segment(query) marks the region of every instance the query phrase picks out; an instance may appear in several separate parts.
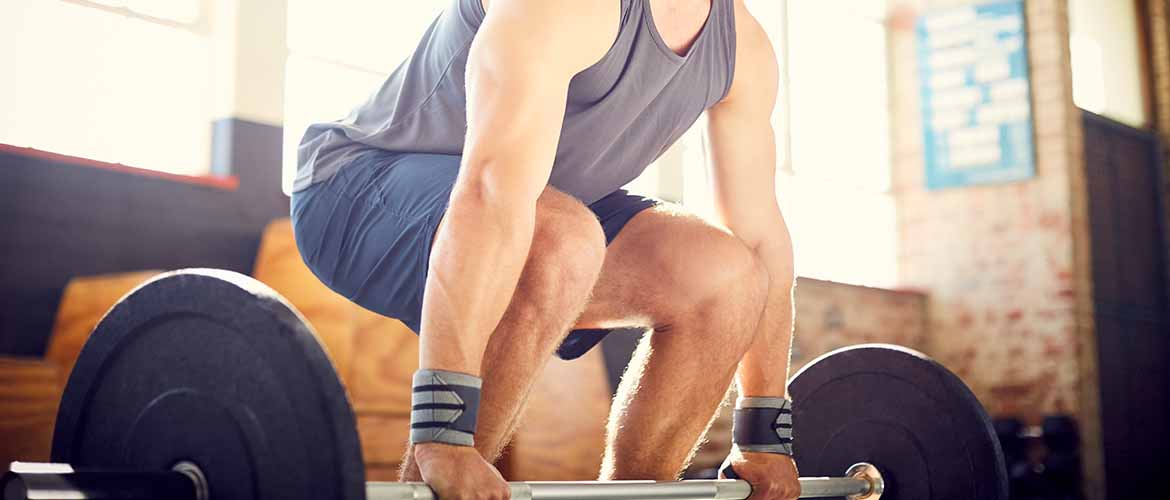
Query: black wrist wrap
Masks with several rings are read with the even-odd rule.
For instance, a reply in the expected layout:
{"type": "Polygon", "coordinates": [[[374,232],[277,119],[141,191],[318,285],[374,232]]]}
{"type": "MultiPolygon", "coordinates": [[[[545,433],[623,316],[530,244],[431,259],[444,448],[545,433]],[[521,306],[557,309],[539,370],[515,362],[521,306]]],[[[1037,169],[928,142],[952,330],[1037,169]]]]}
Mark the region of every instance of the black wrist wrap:
{"type": "Polygon", "coordinates": [[[473,446],[482,382],[480,378],[467,374],[438,370],[421,369],[415,373],[413,380],[411,423],[411,443],[436,442],[461,446],[473,446]]]}
{"type": "Polygon", "coordinates": [[[792,455],[793,436],[792,401],[785,398],[748,397],[740,399],[734,412],[733,423],[733,441],[741,451],[758,452],[792,455]]]}

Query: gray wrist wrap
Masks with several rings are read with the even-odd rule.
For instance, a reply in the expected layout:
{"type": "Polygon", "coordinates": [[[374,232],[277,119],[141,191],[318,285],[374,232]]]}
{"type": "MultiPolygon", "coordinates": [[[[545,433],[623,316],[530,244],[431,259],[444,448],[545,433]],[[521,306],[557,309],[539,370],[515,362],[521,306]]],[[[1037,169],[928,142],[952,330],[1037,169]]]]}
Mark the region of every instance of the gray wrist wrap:
{"type": "Polygon", "coordinates": [[[460,446],[473,446],[482,382],[480,378],[467,374],[438,370],[419,369],[413,378],[412,410],[411,415],[411,443],[436,442],[460,446]]]}
{"type": "Polygon", "coordinates": [[[746,397],[738,400],[733,419],[733,441],[741,451],[771,453],[789,455],[793,454],[793,440],[792,401],[785,398],[746,397]]]}

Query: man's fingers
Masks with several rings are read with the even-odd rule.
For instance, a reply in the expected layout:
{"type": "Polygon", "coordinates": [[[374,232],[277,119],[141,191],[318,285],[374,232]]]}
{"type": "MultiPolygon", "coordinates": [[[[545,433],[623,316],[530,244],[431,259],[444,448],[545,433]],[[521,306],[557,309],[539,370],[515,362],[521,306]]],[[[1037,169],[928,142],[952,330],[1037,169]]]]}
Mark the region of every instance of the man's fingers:
{"type": "Polygon", "coordinates": [[[749,483],[752,487],[752,491],[751,500],[781,500],[779,485],[775,480],[762,471],[758,471],[750,466],[742,466],[735,471],[741,478],[749,483]]]}

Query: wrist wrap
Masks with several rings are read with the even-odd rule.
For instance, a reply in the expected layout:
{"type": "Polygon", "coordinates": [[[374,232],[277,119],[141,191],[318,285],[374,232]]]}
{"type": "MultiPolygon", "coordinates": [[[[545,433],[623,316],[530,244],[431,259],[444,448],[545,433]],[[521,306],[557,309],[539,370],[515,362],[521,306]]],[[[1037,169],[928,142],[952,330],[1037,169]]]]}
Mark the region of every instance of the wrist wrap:
{"type": "Polygon", "coordinates": [[[482,382],[480,378],[468,374],[439,370],[420,369],[413,377],[413,385],[410,440],[413,444],[435,442],[461,446],[473,446],[482,382]]]}
{"type": "Polygon", "coordinates": [[[733,419],[733,441],[741,451],[771,453],[789,455],[793,454],[793,440],[792,401],[786,398],[760,397],[746,397],[738,400],[733,419]]]}

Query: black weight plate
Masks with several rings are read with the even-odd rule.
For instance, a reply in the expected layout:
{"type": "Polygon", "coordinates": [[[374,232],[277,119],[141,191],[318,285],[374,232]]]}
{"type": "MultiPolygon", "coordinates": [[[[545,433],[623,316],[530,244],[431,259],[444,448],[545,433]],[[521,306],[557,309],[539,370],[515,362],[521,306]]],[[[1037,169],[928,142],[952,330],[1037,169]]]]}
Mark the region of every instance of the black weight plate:
{"type": "Polygon", "coordinates": [[[80,354],[64,392],[53,437],[52,460],[86,467],[168,470],[181,461],[193,462],[204,471],[212,500],[361,500],[365,494],[364,470],[353,412],[339,379],[317,339],[296,312],[274,292],[251,278],[227,271],[189,270],[161,275],[133,291],[111,309],[96,328],[80,354]]]}
{"type": "Polygon", "coordinates": [[[802,476],[840,476],[855,462],[869,462],[876,466],[887,483],[882,500],[1008,500],[1008,479],[999,445],[990,419],[969,389],[952,372],[920,353],[894,346],[866,345],[837,350],[812,362],[791,381],[789,389],[794,401],[794,452],[802,476]]]}

